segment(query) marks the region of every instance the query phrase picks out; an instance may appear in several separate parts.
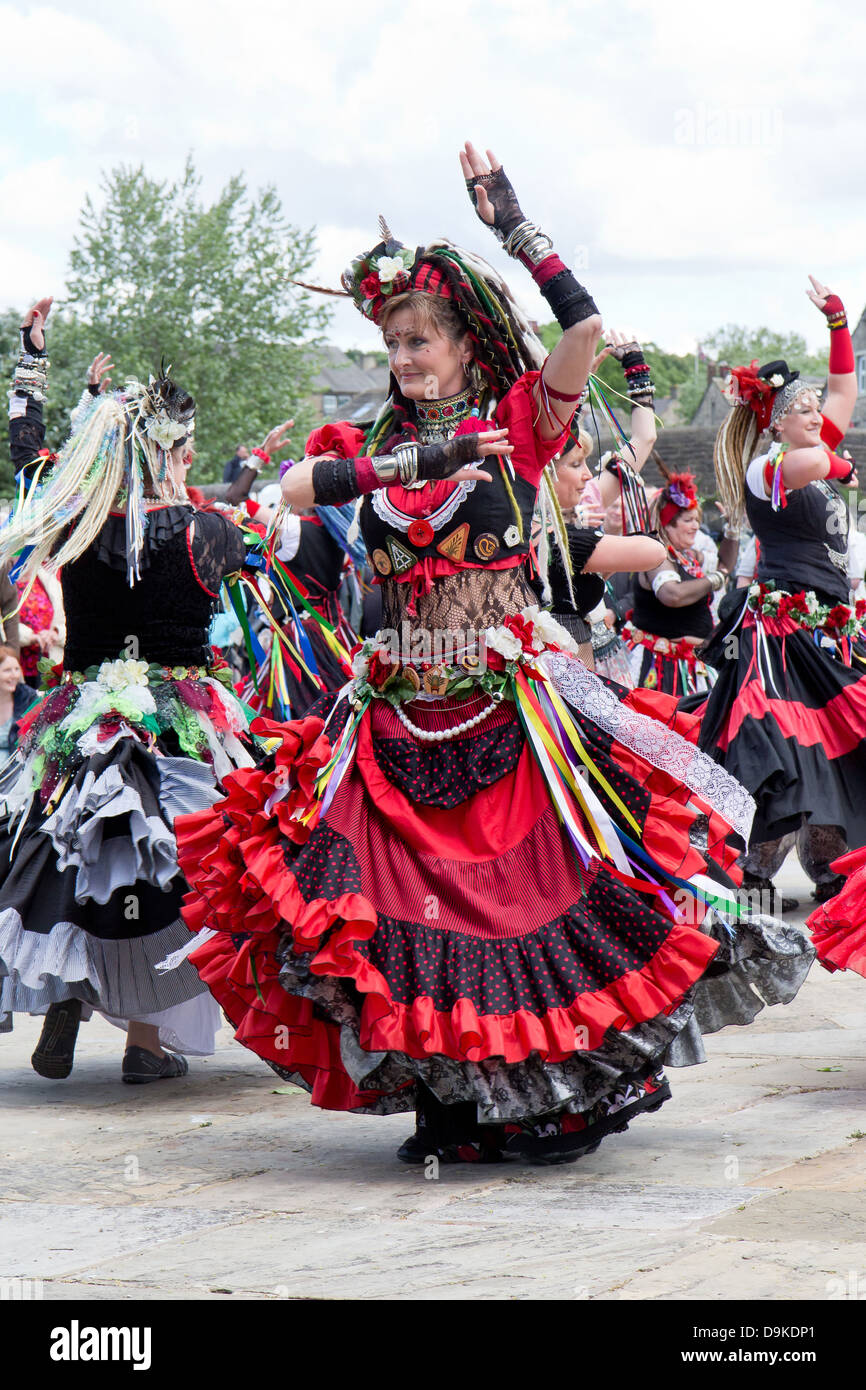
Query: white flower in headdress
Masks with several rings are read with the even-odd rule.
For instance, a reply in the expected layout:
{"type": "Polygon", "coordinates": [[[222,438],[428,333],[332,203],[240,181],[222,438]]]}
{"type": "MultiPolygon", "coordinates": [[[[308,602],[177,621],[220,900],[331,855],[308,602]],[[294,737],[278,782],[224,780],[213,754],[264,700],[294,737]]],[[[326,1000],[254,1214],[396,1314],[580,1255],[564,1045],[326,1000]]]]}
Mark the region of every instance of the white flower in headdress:
{"type": "Polygon", "coordinates": [[[769,379],[769,384],[777,389],[781,388],[784,384],[784,377],[779,373],[774,373],[769,379]]]}
{"type": "Polygon", "coordinates": [[[176,444],[177,440],[186,436],[189,432],[188,425],[170,418],[161,411],[159,415],[150,416],[145,423],[145,432],[150,439],[166,452],[170,452],[176,444]]]}
{"type": "Polygon", "coordinates": [[[402,259],[398,257],[383,256],[376,262],[376,270],[380,283],[383,287],[391,283],[396,276],[404,271],[405,267],[402,259]]]}

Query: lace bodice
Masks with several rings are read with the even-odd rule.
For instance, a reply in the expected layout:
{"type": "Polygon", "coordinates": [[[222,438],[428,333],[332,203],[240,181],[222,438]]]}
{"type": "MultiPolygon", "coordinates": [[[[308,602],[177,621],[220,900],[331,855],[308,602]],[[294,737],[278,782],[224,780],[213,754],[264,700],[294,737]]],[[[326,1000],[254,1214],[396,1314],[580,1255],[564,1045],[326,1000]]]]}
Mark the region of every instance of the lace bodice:
{"type": "Polygon", "coordinates": [[[501,624],[504,618],[536,603],[537,599],[526,577],[523,566],[496,570],[468,569],[437,578],[428,593],[413,598],[413,586],[386,579],[381,585],[383,602],[382,626],[402,633],[402,623],[407,622],[410,632],[476,632],[501,624]],[[411,605],[418,610],[409,614],[411,605]]]}

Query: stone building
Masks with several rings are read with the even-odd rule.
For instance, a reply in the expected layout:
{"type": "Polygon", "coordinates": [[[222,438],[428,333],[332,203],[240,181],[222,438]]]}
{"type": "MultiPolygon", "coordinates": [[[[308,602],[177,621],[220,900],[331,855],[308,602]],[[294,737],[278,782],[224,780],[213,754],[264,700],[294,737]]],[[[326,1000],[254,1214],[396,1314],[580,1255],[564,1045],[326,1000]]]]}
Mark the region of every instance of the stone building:
{"type": "MultiPolygon", "coordinates": [[[[366,397],[365,407],[368,411],[370,399],[378,399],[379,405],[384,400],[389,376],[388,366],[379,363],[373,354],[366,355],[359,364],[335,345],[327,344],[318,349],[319,367],[314,379],[310,400],[317,415],[329,419],[354,419],[357,413],[355,407],[366,397]]],[[[378,404],[372,414],[377,412],[378,404]]]]}

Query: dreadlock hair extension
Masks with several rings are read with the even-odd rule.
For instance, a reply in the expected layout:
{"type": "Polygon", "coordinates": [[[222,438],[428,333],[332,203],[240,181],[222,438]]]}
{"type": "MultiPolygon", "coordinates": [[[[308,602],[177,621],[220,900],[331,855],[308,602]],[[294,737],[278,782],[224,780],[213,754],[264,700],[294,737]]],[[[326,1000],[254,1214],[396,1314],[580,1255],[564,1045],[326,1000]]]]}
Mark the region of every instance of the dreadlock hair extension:
{"type": "Polygon", "coordinates": [[[58,569],[78,558],[98,536],[112,508],[128,494],[131,505],[136,493],[165,501],[180,500],[180,495],[166,477],[165,452],[138,427],[142,416],[131,402],[140,383],[130,383],[126,391],[95,396],[78,418],[78,426],[59,453],[53,466],[40,483],[29,490],[0,533],[0,567],[8,563],[23,550],[29,551],[21,567],[29,591],[42,564],[58,569]]]}
{"type": "Polygon", "coordinates": [[[573,569],[566,525],[555,490],[555,473],[552,464],[548,464],[542,474],[539,487],[538,504],[541,527],[538,554],[538,566],[543,588],[542,597],[544,603],[549,603],[552,596],[549,581],[549,545],[548,530],[552,530],[560,553],[565,574],[570,602],[576,606],[573,588],[573,569]]]}
{"type": "Polygon", "coordinates": [[[717,434],[714,447],[714,466],[718,489],[719,499],[724,507],[730,524],[737,525],[742,523],[745,513],[745,475],[750,462],[758,453],[760,431],[754,411],[748,405],[733,405],[717,434]]]}

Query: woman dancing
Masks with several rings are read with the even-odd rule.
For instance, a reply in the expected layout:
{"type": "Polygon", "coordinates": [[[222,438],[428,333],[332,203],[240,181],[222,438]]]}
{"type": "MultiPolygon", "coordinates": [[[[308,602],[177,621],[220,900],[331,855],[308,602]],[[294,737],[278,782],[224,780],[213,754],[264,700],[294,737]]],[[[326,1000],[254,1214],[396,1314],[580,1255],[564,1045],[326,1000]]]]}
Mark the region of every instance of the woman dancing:
{"type": "MultiPolygon", "coordinates": [[[[479,258],[443,240],[409,251],[383,227],[381,243],[354,263],[342,282],[361,311],[382,329],[392,371],[392,394],[361,458],[298,463],[283,479],[284,497],[295,507],[360,500],[361,528],[382,589],[385,628],[358,653],[350,692],[316,717],[260,729],[281,742],[270,763],[229,779],[223,803],[177,822],[181,861],[193,892],[184,914],[196,935],[191,958],[235,1025],[237,1037],[285,1077],[298,1079],[318,1106],[369,1113],[416,1110],[417,1130],[398,1153],[408,1163],[522,1156],[541,1163],[573,1159],[669,1096],[662,1058],[695,1028],[696,1006],[688,995],[720,949],[696,896],[721,890],[736,856],[730,826],[747,834],[749,797],[690,742],[634,710],[581,664],[569,634],[536,606],[525,572],[539,485],[551,510],[547,470],[585,384],[601,324],[594,303],[521,209],[502,167],[467,146],[460,157],[473,205],[510,254],[528,267],[562,326],[563,336],[547,360],[500,277],[479,258]]],[[[800,938],[784,944],[786,983],[769,997],[791,997],[812,957],[800,938]]],[[[750,963],[755,981],[779,960],[765,944],[750,963]]]]}
{"type": "Polygon", "coordinates": [[[866,650],[861,639],[862,613],[851,606],[847,572],[848,508],[841,489],[857,485],[852,462],[834,453],[850,423],[857,394],[853,350],[840,297],[811,277],[810,299],[827,319],[830,330],[829,377],[823,409],[814,390],[782,361],[733,369],[729,390],[734,406],[717,436],[715,462],[721,501],[733,525],[746,516],[760,548],[756,582],[744,591],[732,617],[718,628],[705,657],[720,673],[703,711],[700,743],[755,796],[757,809],[745,867],[747,886],[772,893],[772,879],[795,841],[803,868],[816,885],[814,895],[820,903],[835,893],[842,882],[831,865],[847,848],[866,844],[866,650]]]}
{"type": "Polygon", "coordinates": [[[709,637],[713,628],[711,597],[725,585],[727,574],[721,569],[705,575],[699,554],[693,547],[700,523],[699,506],[692,475],[674,475],[654,498],[650,510],[651,524],[661,536],[668,552],[658,567],[635,574],[633,589],[633,608],[624,629],[624,638],[632,650],[635,684],[681,697],[707,689],[714,675],[698,654],[698,649],[709,637]]]}
{"type": "MultiPolygon", "coordinates": [[[[153,966],[189,941],[179,910],[185,884],[177,866],[174,815],[211,805],[226,774],[249,764],[243,709],[215,670],[205,636],[221,581],[244,562],[242,534],[220,513],[196,511],[183,497],[183,459],[194,424],[195,401],[166,376],[146,386],[130,380],[122,392],[86,394],[72,434],[51,468],[40,474],[0,535],[0,564],[24,550],[23,579],[26,585],[45,563],[60,571],[67,627],[62,671],[54,672],[54,688],[17,723],[20,741],[15,760],[4,769],[5,817],[0,838],[0,1017],[19,1011],[46,1016],[31,1065],[42,1076],[61,1079],[71,1073],[78,1027],[95,1009],[127,1032],[122,1079],[134,1084],[185,1075],[189,1067],[183,1053],[211,1053],[220,1012],[191,965],[161,976],[153,966]]],[[[48,369],[43,329],[50,301],[41,301],[26,317],[13,391],[24,399],[27,428],[12,435],[15,469],[29,464],[42,440],[42,409],[48,369]]]]}

